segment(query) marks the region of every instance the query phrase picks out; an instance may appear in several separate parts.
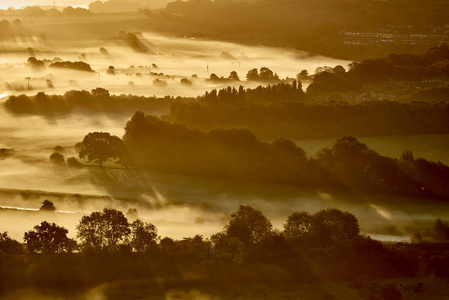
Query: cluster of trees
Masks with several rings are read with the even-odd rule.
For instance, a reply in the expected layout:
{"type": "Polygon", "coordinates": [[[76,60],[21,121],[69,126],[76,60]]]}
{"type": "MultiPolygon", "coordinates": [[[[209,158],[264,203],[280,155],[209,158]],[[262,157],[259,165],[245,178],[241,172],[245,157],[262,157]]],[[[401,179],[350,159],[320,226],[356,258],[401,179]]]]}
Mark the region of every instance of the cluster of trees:
{"type": "Polygon", "coordinates": [[[4,20],[0,21],[0,39],[5,38],[13,34],[20,32],[22,28],[22,23],[18,18],[10,23],[8,20],[4,20]]]}
{"type": "Polygon", "coordinates": [[[39,253],[45,254],[66,253],[71,253],[75,251],[86,253],[92,253],[137,252],[145,252],[156,248],[158,239],[157,228],[152,224],[138,219],[130,223],[122,212],[114,209],[105,208],[103,211],[94,212],[89,215],[83,216],[76,228],[77,230],[77,237],[79,241],[69,238],[67,229],[56,224],[44,221],[37,225],[31,230],[24,233],[24,245],[17,241],[10,238],[6,232],[0,234],[0,254],[4,253],[9,254],[22,254],[25,250],[30,254],[39,253]]]}
{"type": "Polygon", "coordinates": [[[264,67],[263,67],[258,71],[256,68],[249,70],[246,76],[247,80],[252,81],[257,81],[268,82],[272,83],[275,82],[279,82],[280,80],[278,75],[268,68],[264,67]]]}
{"type": "MultiPolygon", "coordinates": [[[[324,209],[312,215],[304,211],[293,213],[284,224],[282,231],[274,229],[269,219],[260,211],[250,206],[240,205],[222,231],[207,238],[198,235],[180,240],[158,237],[156,226],[137,220],[130,224],[122,212],[112,209],[107,209],[84,216],[77,225],[78,250],[85,255],[30,255],[22,260],[22,256],[15,257],[7,254],[22,253],[13,251],[15,246],[22,246],[18,242],[10,239],[6,233],[0,235],[0,277],[4,286],[10,288],[26,286],[48,287],[79,290],[99,283],[130,279],[142,279],[159,287],[166,284],[202,283],[211,286],[227,286],[261,284],[288,285],[300,282],[312,282],[326,280],[356,280],[413,274],[418,265],[417,255],[386,248],[379,242],[360,235],[358,221],[353,214],[336,209],[324,209]],[[189,269],[189,277],[183,271],[189,269]],[[22,268],[25,263],[29,268],[22,268]],[[192,282],[187,278],[195,278],[192,282]]],[[[73,249],[67,247],[66,229],[43,221],[25,235],[27,250],[32,253],[38,252],[44,254],[67,252],[73,249]]]]}
{"type": "Polygon", "coordinates": [[[95,72],[90,65],[84,62],[80,61],[73,62],[69,61],[62,61],[61,59],[57,58],[50,60],[45,59],[41,60],[36,59],[35,52],[32,48],[28,48],[28,53],[33,56],[28,58],[27,63],[31,68],[37,71],[41,70],[47,66],[47,65],[51,68],[69,69],[78,71],[91,72],[95,72]]]}
{"type": "Polygon", "coordinates": [[[221,83],[231,82],[236,81],[240,81],[240,79],[236,71],[231,71],[229,76],[227,78],[223,77],[219,77],[214,73],[211,74],[209,80],[214,82],[221,83]]]}
{"type": "Polygon", "coordinates": [[[307,186],[318,188],[332,188],[358,190],[382,193],[446,199],[449,194],[447,179],[449,175],[449,167],[441,163],[430,162],[421,158],[416,160],[409,151],[398,159],[381,156],[353,137],[342,137],[330,148],[325,148],[317,153],[315,157],[307,160],[304,150],[296,146],[294,142],[285,138],[279,138],[271,143],[261,142],[247,129],[216,129],[206,132],[188,128],[182,125],[161,120],[160,118],[137,112],[126,125],[123,140],[135,165],[145,169],[157,169],[172,172],[251,181],[280,183],[307,186]]]}
{"type": "Polygon", "coordinates": [[[75,62],[67,61],[63,61],[61,62],[56,62],[49,65],[50,69],[51,68],[70,69],[73,70],[88,72],[95,72],[91,67],[90,65],[84,62],[80,61],[75,62]]]}
{"type": "MultiPolygon", "coordinates": [[[[278,242],[280,247],[295,247],[299,246],[310,247],[328,247],[340,241],[360,239],[358,219],[350,213],[335,209],[324,209],[312,215],[304,211],[293,213],[286,221],[283,231],[275,230],[270,221],[262,212],[248,205],[240,205],[237,211],[232,214],[229,222],[222,231],[213,235],[208,239],[198,236],[177,242],[169,238],[160,238],[157,234],[157,229],[153,224],[137,219],[130,223],[127,217],[120,211],[108,208],[83,216],[76,227],[78,241],[68,238],[68,230],[55,224],[44,221],[23,235],[27,253],[41,253],[45,254],[81,252],[86,253],[151,252],[158,248],[164,249],[184,247],[187,241],[198,244],[202,244],[203,250],[195,254],[204,258],[209,257],[212,253],[205,254],[200,252],[213,252],[215,247],[217,257],[229,258],[229,262],[242,263],[245,257],[246,250],[256,246],[267,247],[278,242]]],[[[19,242],[11,239],[6,232],[0,235],[0,253],[14,253],[13,249],[18,249],[18,254],[23,252],[22,246],[19,242]]]]}
{"type": "MultiPolygon", "coordinates": [[[[281,80],[278,75],[268,68],[266,67],[260,67],[260,71],[255,68],[248,71],[246,77],[247,81],[255,81],[267,83],[273,83],[273,84],[281,82],[281,80]]],[[[221,82],[221,83],[225,82],[240,81],[240,79],[236,71],[232,71],[227,78],[223,77],[219,77],[213,73],[211,74],[209,80],[216,82],[221,82]]]]}
{"type": "Polygon", "coordinates": [[[333,101],[325,103],[316,104],[304,101],[305,97],[299,88],[295,89],[283,84],[265,88],[261,87],[249,90],[227,88],[218,92],[214,91],[207,93],[196,102],[187,102],[177,101],[171,105],[169,119],[187,126],[204,130],[208,130],[220,127],[225,128],[244,127],[249,129],[259,137],[266,139],[272,139],[279,136],[285,136],[293,139],[312,138],[333,138],[345,135],[365,136],[443,133],[449,133],[449,103],[445,101],[435,102],[424,102],[370,101],[352,104],[333,101]]]}
{"type": "MultiPolygon", "coordinates": [[[[305,100],[305,93],[303,92],[301,82],[297,82],[294,80],[290,83],[287,82],[274,85],[262,86],[252,89],[244,89],[242,85],[237,89],[233,87],[229,87],[218,90],[214,89],[203,96],[198,97],[198,104],[204,104],[211,107],[219,109],[220,106],[231,106],[229,107],[252,104],[268,104],[284,102],[296,102],[305,100]]],[[[182,109],[190,104],[194,105],[197,103],[187,103],[179,101],[171,105],[171,116],[177,116],[177,109],[182,109]]]]}
{"type": "Polygon", "coordinates": [[[405,152],[400,159],[396,159],[382,156],[370,149],[365,144],[358,142],[354,137],[343,137],[336,142],[331,148],[325,148],[316,154],[316,159],[319,163],[322,166],[346,186],[351,187],[355,189],[360,188],[364,190],[386,193],[416,195],[422,196],[437,197],[444,199],[449,195],[449,190],[447,187],[447,179],[449,175],[449,167],[441,163],[430,162],[423,158],[415,159],[410,151],[405,152]]]}
{"type": "Polygon", "coordinates": [[[445,43],[443,45],[429,49],[427,53],[420,55],[404,54],[400,55],[396,54],[391,54],[386,57],[374,60],[368,59],[351,63],[347,72],[336,71],[333,69],[323,71],[313,76],[313,82],[307,87],[307,94],[311,97],[315,97],[324,94],[345,92],[357,89],[364,85],[378,82],[391,80],[402,81],[418,81],[427,78],[443,76],[449,76],[449,65],[443,62],[449,59],[449,49],[445,43]]]}
{"type": "Polygon", "coordinates": [[[96,88],[90,92],[85,90],[79,91],[74,90],[68,91],[63,95],[48,95],[43,92],[40,92],[34,96],[21,95],[15,96],[10,96],[5,103],[5,108],[9,111],[16,114],[60,115],[61,114],[67,114],[79,110],[94,112],[123,113],[132,113],[137,110],[141,110],[150,113],[160,114],[169,110],[170,104],[174,102],[174,99],[170,97],[159,98],[128,95],[110,95],[108,91],[102,88],[96,88]]]}
{"type": "Polygon", "coordinates": [[[60,10],[53,8],[48,9],[44,9],[39,6],[27,6],[20,9],[15,9],[14,7],[10,7],[7,12],[11,15],[22,16],[30,16],[34,17],[45,16],[60,16],[58,15],[67,16],[83,16],[90,15],[90,11],[84,8],[78,7],[74,8],[71,6],[67,6],[63,8],[65,9],[60,10]]]}
{"type": "Polygon", "coordinates": [[[0,254],[20,254],[24,252],[23,245],[19,242],[18,241],[13,239],[9,236],[7,232],[2,232],[4,233],[0,233],[0,254]]]}

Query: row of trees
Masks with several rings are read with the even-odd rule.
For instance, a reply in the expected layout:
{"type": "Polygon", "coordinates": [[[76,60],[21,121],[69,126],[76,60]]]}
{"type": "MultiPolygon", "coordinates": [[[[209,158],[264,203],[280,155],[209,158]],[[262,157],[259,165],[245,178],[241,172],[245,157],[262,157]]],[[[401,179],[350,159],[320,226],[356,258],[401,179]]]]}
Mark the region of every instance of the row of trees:
{"type": "Polygon", "coordinates": [[[43,92],[40,92],[34,96],[19,95],[17,96],[10,96],[5,103],[5,108],[9,111],[15,114],[60,115],[71,113],[80,110],[90,112],[115,113],[133,113],[137,110],[141,110],[156,114],[164,113],[169,110],[170,104],[176,101],[170,97],[161,98],[127,95],[110,95],[108,90],[101,88],[96,88],[90,92],[85,90],[79,91],[74,90],[68,91],[63,95],[48,95],[43,92]]]}
{"type": "MultiPolygon", "coordinates": [[[[81,16],[90,15],[90,11],[84,8],[78,7],[75,8],[71,6],[67,6],[60,10],[53,8],[48,9],[44,9],[37,5],[35,6],[27,6],[20,9],[16,9],[13,7],[8,8],[7,13],[11,15],[22,16],[20,17],[27,16],[35,17],[46,16],[56,16],[60,15],[65,16],[81,16]]],[[[0,9],[0,13],[2,12],[0,9]]]]}
{"type": "Polygon", "coordinates": [[[400,55],[396,54],[391,54],[386,57],[374,60],[367,59],[359,62],[350,63],[348,72],[343,72],[332,69],[325,70],[314,75],[312,83],[307,87],[307,94],[311,97],[315,97],[324,94],[344,92],[359,89],[364,85],[391,80],[398,81],[419,81],[425,78],[431,78],[444,76],[449,77],[449,66],[443,62],[449,59],[449,47],[445,44],[429,49],[426,54],[418,55],[404,54],[400,55]]]}
{"type": "MultiPolygon", "coordinates": [[[[143,252],[155,248],[157,239],[157,230],[154,225],[138,219],[131,223],[128,220],[121,211],[106,208],[102,211],[94,212],[89,215],[83,216],[76,228],[77,230],[77,237],[79,241],[69,238],[67,229],[56,224],[45,221],[24,234],[24,241],[26,246],[26,250],[30,253],[43,253],[47,254],[58,253],[71,253],[74,251],[79,251],[87,253],[110,252],[128,252],[133,250],[137,252],[143,252]]],[[[23,252],[22,245],[18,242],[10,238],[6,232],[0,236],[0,253],[9,253],[11,254],[23,252]]]]}
{"type": "Polygon", "coordinates": [[[295,139],[316,138],[332,138],[348,135],[366,136],[416,134],[449,133],[448,120],[449,103],[445,101],[435,102],[428,101],[424,102],[370,101],[352,104],[334,101],[322,103],[303,102],[304,96],[301,90],[285,86],[274,86],[276,87],[258,88],[250,91],[227,89],[216,92],[207,93],[205,97],[196,102],[174,102],[170,108],[169,119],[187,126],[205,130],[216,128],[227,128],[244,127],[249,129],[259,137],[266,139],[273,139],[280,136],[284,136],[295,139]],[[270,92],[277,89],[284,90],[279,92],[270,92]]]}
{"type": "MultiPolygon", "coordinates": [[[[80,255],[7,255],[7,253],[16,253],[11,245],[22,246],[19,242],[11,240],[6,234],[0,235],[0,292],[24,288],[30,288],[79,292],[106,283],[114,282],[112,294],[116,295],[117,282],[121,290],[128,282],[135,290],[136,284],[153,292],[166,287],[197,285],[211,287],[229,288],[255,286],[291,286],[300,283],[331,281],[358,281],[398,276],[412,276],[419,263],[418,254],[412,251],[401,251],[385,247],[379,242],[359,234],[357,219],[350,213],[334,209],[326,209],[311,215],[305,212],[298,212],[290,216],[284,225],[284,231],[274,230],[270,220],[260,211],[249,206],[240,206],[223,230],[207,238],[198,235],[180,240],[157,238],[156,228],[150,224],[140,221],[129,224],[121,212],[107,209],[83,217],[77,227],[80,255]]],[[[65,233],[64,229],[54,224],[42,223],[26,235],[52,236],[54,231],[65,233]]],[[[448,262],[447,257],[439,257],[438,261],[429,257],[429,266],[440,272],[435,275],[444,275],[444,268],[448,262]]],[[[36,252],[47,253],[65,252],[71,249],[55,246],[46,246],[41,248],[33,248],[36,252]]],[[[60,240],[42,239],[44,243],[54,244],[60,240]]]]}
{"type": "Polygon", "coordinates": [[[0,39],[3,38],[7,37],[12,34],[19,33],[19,32],[22,28],[22,23],[18,18],[10,23],[9,21],[5,20],[0,21],[0,39]]]}
{"type": "MultiPolygon", "coordinates": [[[[205,239],[200,236],[185,239],[181,242],[176,242],[168,238],[160,238],[157,234],[157,228],[152,224],[138,219],[131,223],[121,211],[106,208],[102,211],[98,211],[82,217],[76,228],[76,236],[79,242],[67,236],[69,230],[56,224],[45,221],[24,234],[25,247],[29,253],[69,253],[78,250],[84,253],[119,252],[144,252],[153,251],[158,248],[165,250],[179,247],[188,242],[196,243],[198,247],[203,247],[202,251],[215,252],[220,257],[228,255],[229,260],[236,262],[243,259],[246,249],[253,247],[267,247],[276,243],[280,247],[286,247],[288,242],[293,246],[325,247],[339,241],[348,240],[353,240],[359,237],[359,227],[358,220],[351,213],[333,209],[322,210],[313,215],[304,211],[295,213],[288,217],[283,231],[275,230],[270,221],[261,211],[249,206],[240,205],[237,211],[231,214],[231,219],[221,232],[212,235],[210,239],[205,239]]],[[[0,253],[21,253],[21,244],[11,239],[5,231],[0,237],[0,253]]]]}
{"type": "Polygon", "coordinates": [[[332,188],[357,190],[390,194],[446,199],[449,193],[446,181],[449,176],[449,167],[441,163],[431,162],[421,158],[415,159],[411,152],[407,152],[399,159],[386,157],[378,154],[353,137],[349,136],[338,139],[332,147],[323,149],[310,159],[306,157],[305,152],[292,141],[285,138],[279,138],[271,143],[260,142],[248,129],[216,129],[206,132],[188,128],[182,125],[161,120],[160,118],[137,112],[126,125],[123,140],[132,161],[141,168],[204,176],[251,181],[289,184],[319,188],[332,188]]]}
{"type": "MultiPolygon", "coordinates": [[[[218,108],[221,106],[239,106],[253,104],[269,104],[287,102],[303,102],[306,98],[306,94],[303,92],[301,82],[293,80],[290,82],[284,82],[273,85],[263,86],[259,86],[253,89],[245,89],[242,85],[237,89],[233,87],[229,87],[218,90],[214,89],[203,96],[198,97],[198,103],[201,103],[211,107],[218,108]]],[[[175,110],[179,107],[183,107],[183,105],[189,105],[184,102],[178,101],[171,106],[171,110],[175,110]]],[[[172,115],[175,112],[171,112],[172,115]]]]}
{"type": "Polygon", "coordinates": [[[304,150],[296,146],[295,143],[285,138],[280,138],[271,143],[260,142],[250,131],[242,129],[222,130],[217,129],[206,133],[163,121],[158,118],[136,113],[126,126],[124,140],[103,132],[88,133],[80,146],[80,158],[102,165],[106,160],[112,160],[125,167],[138,166],[142,169],[156,169],[164,171],[232,179],[291,184],[316,188],[330,188],[347,189],[381,193],[445,199],[449,193],[446,181],[449,175],[449,167],[441,163],[430,162],[422,158],[415,158],[411,152],[407,151],[398,159],[381,156],[353,137],[342,137],[330,148],[325,148],[318,152],[314,158],[307,159],[304,150]]]}

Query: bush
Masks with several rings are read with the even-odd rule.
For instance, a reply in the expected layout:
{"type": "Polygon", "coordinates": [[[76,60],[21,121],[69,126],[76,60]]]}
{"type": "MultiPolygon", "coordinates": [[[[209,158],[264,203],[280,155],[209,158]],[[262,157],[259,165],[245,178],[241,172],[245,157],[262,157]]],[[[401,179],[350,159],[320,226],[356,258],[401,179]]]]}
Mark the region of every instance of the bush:
{"type": "Polygon", "coordinates": [[[58,165],[65,165],[65,163],[64,156],[61,154],[57,152],[55,152],[50,155],[50,161],[55,164],[58,165]]]}

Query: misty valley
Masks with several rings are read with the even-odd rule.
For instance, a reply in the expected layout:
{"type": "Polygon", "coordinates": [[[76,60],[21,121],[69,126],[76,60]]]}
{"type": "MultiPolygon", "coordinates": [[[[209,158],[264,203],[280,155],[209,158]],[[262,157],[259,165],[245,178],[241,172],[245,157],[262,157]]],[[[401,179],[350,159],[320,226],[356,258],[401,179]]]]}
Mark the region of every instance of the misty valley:
{"type": "Polygon", "coordinates": [[[375,299],[446,299],[449,289],[449,63],[449,25],[442,16],[449,13],[441,1],[431,0],[432,13],[415,0],[409,7],[406,1],[303,1],[227,0],[139,1],[111,0],[58,3],[26,3],[1,2],[0,9],[0,299],[375,299]],[[393,15],[403,10],[402,18],[389,23],[382,16],[393,15]],[[413,10],[422,9],[425,23],[417,22],[413,10]],[[374,40],[372,31],[383,35],[381,40],[374,40]]]}

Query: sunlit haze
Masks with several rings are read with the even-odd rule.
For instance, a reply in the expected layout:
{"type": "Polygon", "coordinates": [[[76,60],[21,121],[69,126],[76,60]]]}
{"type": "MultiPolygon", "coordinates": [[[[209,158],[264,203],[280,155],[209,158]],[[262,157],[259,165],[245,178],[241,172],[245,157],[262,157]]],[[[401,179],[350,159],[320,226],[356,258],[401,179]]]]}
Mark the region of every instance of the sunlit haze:
{"type": "Polygon", "coordinates": [[[40,5],[51,6],[55,5],[59,7],[60,6],[86,7],[93,1],[87,0],[59,0],[55,1],[51,0],[18,0],[12,1],[0,0],[0,9],[6,9],[10,7],[18,8],[26,6],[31,6],[40,5]]]}
{"type": "Polygon", "coordinates": [[[78,0],[0,0],[0,300],[91,300],[128,300],[132,299],[167,300],[345,299],[366,300],[447,299],[449,268],[449,4],[440,0],[357,1],[353,0],[78,0]]]}

